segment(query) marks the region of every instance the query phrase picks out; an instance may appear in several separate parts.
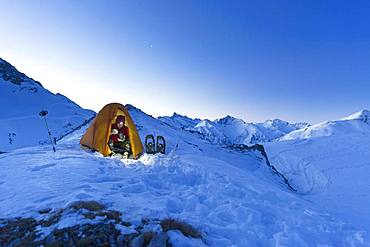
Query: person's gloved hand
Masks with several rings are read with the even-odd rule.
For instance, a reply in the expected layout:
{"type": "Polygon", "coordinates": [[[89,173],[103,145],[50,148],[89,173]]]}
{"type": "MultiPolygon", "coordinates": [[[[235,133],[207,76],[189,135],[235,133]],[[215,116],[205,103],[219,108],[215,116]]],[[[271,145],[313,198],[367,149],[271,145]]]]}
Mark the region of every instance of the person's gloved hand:
{"type": "Polygon", "coordinates": [[[119,133],[118,136],[119,136],[119,140],[120,142],[124,142],[126,139],[125,135],[124,135],[121,133],[119,133]]]}

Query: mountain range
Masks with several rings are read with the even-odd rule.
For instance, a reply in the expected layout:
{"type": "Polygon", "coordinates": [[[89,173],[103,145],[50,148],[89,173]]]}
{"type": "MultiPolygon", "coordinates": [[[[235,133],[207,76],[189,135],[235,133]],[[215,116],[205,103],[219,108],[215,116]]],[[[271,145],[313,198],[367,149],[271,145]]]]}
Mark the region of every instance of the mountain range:
{"type": "Polygon", "coordinates": [[[98,245],[98,237],[106,240],[113,245],[143,246],[145,238],[149,246],[254,246],[369,246],[370,240],[369,208],[370,140],[369,111],[364,110],[341,119],[328,121],[312,125],[305,123],[291,123],[278,119],[257,123],[248,123],[243,120],[229,116],[215,120],[195,119],[177,114],[155,118],[132,105],[126,105],[143,141],[147,134],[160,135],[166,137],[167,147],[166,154],[144,154],[137,160],[111,158],[81,147],[78,143],[96,112],[82,108],[63,95],[52,93],[5,61],[0,59],[0,68],[0,168],[0,245],[25,245],[31,241],[40,245],[56,244],[60,241],[74,241],[78,238],[98,245]],[[39,111],[49,111],[46,120],[39,115],[39,111]],[[55,153],[50,147],[54,137],[57,141],[55,153]],[[46,123],[51,132],[52,139],[49,138],[46,123]]]}

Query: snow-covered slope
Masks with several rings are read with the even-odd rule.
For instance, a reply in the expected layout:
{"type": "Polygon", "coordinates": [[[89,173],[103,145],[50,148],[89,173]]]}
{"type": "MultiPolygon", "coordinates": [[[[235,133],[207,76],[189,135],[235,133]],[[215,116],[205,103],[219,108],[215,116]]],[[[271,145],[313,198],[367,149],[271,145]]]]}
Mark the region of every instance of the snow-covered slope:
{"type": "Polygon", "coordinates": [[[240,119],[229,116],[212,121],[207,119],[203,120],[195,119],[197,120],[189,119],[186,125],[182,125],[177,122],[176,119],[183,119],[178,115],[171,117],[161,118],[162,121],[174,127],[185,129],[192,132],[197,132],[205,139],[214,144],[252,144],[273,141],[295,130],[309,126],[305,123],[300,123],[292,124],[278,119],[272,120],[268,120],[262,123],[247,123],[240,119]]]}
{"type": "MultiPolygon", "coordinates": [[[[203,241],[190,245],[190,239],[185,238],[182,242],[172,242],[174,246],[362,246],[367,246],[369,238],[367,233],[357,229],[339,219],[317,209],[315,204],[288,190],[271,172],[258,152],[238,152],[215,145],[210,144],[199,138],[197,134],[172,128],[132,106],[128,107],[143,137],[148,133],[165,135],[169,144],[169,153],[165,155],[145,155],[136,161],[105,158],[98,154],[81,149],[78,142],[85,129],[78,130],[58,143],[58,150],[55,154],[45,146],[30,147],[0,155],[0,218],[15,216],[31,216],[37,218],[43,218],[39,211],[46,208],[63,208],[73,202],[83,200],[93,200],[101,202],[110,208],[122,211],[122,218],[133,225],[115,225],[123,232],[133,232],[143,219],[160,219],[169,217],[186,221],[201,231],[204,236],[203,241]]],[[[71,218],[66,221],[54,223],[43,231],[53,228],[60,228],[79,223],[78,219],[71,218]]],[[[146,231],[158,231],[154,227],[146,231]]]]}
{"type": "Polygon", "coordinates": [[[39,111],[46,110],[49,112],[47,119],[53,138],[59,138],[80,125],[94,116],[94,112],[83,109],[63,95],[58,94],[54,95],[43,87],[40,83],[26,76],[4,60],[0,59],[0,152],[13,150],[17,148],[36,145],[48,142],[48,133],[46,129],[44,121],[39,115],[39,111]]]}
{"type": "Polygon", "coordinates": [[[289,190],[288,186],[284,182],[268,165],[265,159],[260,152],[251,152],[246,155],[240,155],[240,153],[235,151],[224,145],[211,145],[208,141],[203,139],[197,132],[190,132],[183,129],[174,128],[151,116],[145,113],[139,109],[131,105],[126,105],[139,131],[142,140],[145,140],[145,135],[152,134],[156,137],[160,135],[166,138],[167,153],[186,155],[204,155],[205,153],[211,157],[218,157],[218,159],[231,165],[254,172],[254,175],[262,179],[278,184],[284,188],[289,190]],[[256,163],[256,159],[260,161],[256,163]]]}
{"type": "Polygon", "coordinates": [[[309,138],[318,137],[337,135],[345,135],[349,133],[357,132],[366,133],[370,132],[370,113],[367,109],[359,112],[339,120],[322,122],[318,124],[301,129],[291,132],[280,139],[284,140],[288,140],[305,139],[309,138]]]}
{"type": "Polygon", "coordinates": [[[308,129],[293,132],[284,137],[282,141],[271,143],[266,143],[265,146],[270,158],[270,162],[284,174],[298,191],[325,211],[332,213],[336,216],[351,222],[358,227],[370,232],[370,196],[369,192],[370,188],[369,178],[370,170],[370,135],[369,112],[365,110],[340,120],[324,122],[307,128],[308,129]]]}
{"type": "MultiPolygon", "coordinates": [[[[1,235],[8,219],[16,217],[32,217],[43,223],[37,227],[38,233],[45,237],[54,230],[82,224],[98,224],[99,220],[110,220],[106,216],[84,211],[80,214],[68,214],[68,206],[77,201],[96,201],[121,212],[120,218],[128,224],[110,222],[125,237],[127,233],[136,234],[143,223],[167,218],[178,219],[189,223],[202,233],[204,239],[192,239],[179,235],[178,230],[169,233],[172,246],[361,246],[370,246],[368,208],[370,202],[368,178],[370,154],[370,133],[367,129],[369,115],[367,111],[360,112],[344,119],[333,122],[329,136],[266,143],[267,153],[274,168],[270,166],[265,155],[259,150],[233,149],[224,144],[241,143],[251,143],[274,140],[291,131],[306,126],[302,124],[292,124],[279,120],[275,120],[252,124],[229,116],[215,121],[192,119],[175,114],[171,117],[155,118],[130,105],[126,105],[138,127],[142,140],[147,134],[162,135],[167,139],[167,155],[144,155],[138,160],[122,160],[107,158],[80,147],[79,140],[88,126],[83,126],[64,137],[57,143],[57,153],[53,152],[49,146],[39,145],[47,140],[47,132],[38,114],[39,110],[49,110],[48,121],[54,136],[60,137],[92,117],[94,113],[83,109],[63,96],[54,95],[4,61],[0,59],[0,104],[5,107],[0,108],[0,150],[12,150],[0,155],[0,246],[5,235],[1,235]],[[284,175],[298,193],[293,192],[277,172],[284,175]],[[52,212],[56,219],[47,220],[44,211],[52,212]]],[[[158,225],[146,224],[140,231],[159,232],[158,225]]]]}

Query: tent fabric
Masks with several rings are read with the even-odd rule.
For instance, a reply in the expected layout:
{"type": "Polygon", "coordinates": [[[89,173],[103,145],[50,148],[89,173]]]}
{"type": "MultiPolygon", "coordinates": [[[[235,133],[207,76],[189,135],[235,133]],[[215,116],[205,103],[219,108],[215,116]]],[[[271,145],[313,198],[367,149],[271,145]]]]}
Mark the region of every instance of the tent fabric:
{"type": "Polygon", "coordinates": [[[143,146],[139,135],[136,127],[129,113],[125,107],[121,104],[117,103],[112,103],[103,107],[101,111],[97,115],[81,139],[80,144],[91,149],[99,152],[106,156],[110,155],[112,152],[109,147],[108,143],[111,131],[111,127],[116,121],[117,116],[123,115],[126,119],[126,125],[129,130],[129,138],[133,155],[136,160],[143,151],[143,146]]]}

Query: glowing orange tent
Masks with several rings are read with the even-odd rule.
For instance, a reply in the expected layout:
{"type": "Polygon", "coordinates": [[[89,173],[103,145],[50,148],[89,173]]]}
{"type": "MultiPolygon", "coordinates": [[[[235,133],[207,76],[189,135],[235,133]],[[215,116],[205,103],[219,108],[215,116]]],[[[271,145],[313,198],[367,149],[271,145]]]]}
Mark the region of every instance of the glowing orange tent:
{"type": "Polygon", "coordinates": [[[136,160],[143,151],[143,146],[139,135],[135,125],[129,113],[125,107],[121,104],[117,103],[112,103],[103,107],[101,111],[97,115],[81,139],[80,144],[93,150],[101,153],[105,156],[109,156],[112,152],[109,147],[108,143],[111,131],[111,125],[116,122],[116,117],[120,115],[125,116],[126,121],[126,125],[129,130],[129,138],[133,155],[136,160]]]}

